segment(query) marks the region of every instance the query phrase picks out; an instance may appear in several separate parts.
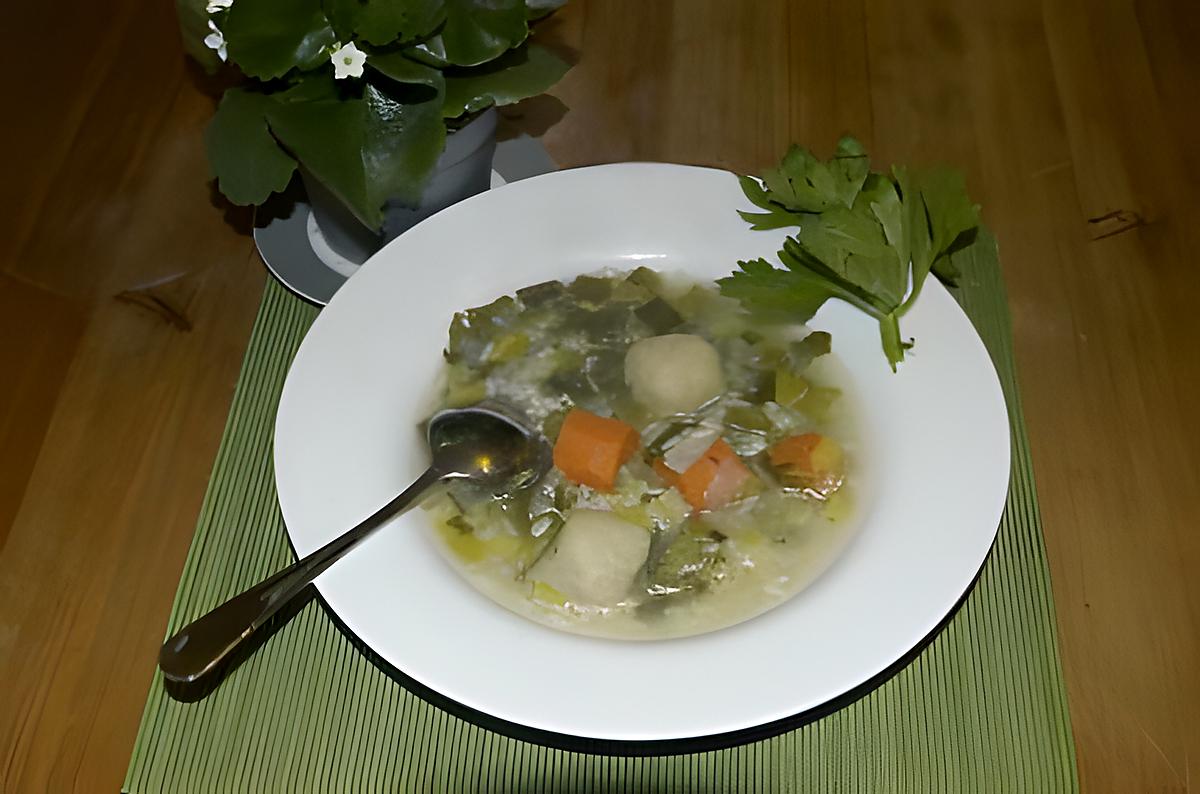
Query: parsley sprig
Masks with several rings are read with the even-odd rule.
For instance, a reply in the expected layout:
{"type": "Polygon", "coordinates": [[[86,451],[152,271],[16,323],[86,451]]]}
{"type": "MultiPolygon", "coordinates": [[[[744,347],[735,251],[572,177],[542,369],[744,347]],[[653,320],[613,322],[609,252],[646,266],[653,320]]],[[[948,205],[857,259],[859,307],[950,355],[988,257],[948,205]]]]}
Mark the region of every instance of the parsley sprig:
{"type": "Polygon", "coordinates": [[[766,170],[760,180],[746,176],[738,177],[745,196],[763,212],[738,212],[754,229],[765,230],[798,227],[798,232],[786,238],[778,254],[783,270],[763,260],[739,261],[739,270],[719,281],[722,293],[755,310],[787,315],[792,320],[807,321],[827,299],[838,297],[879,320],[882,346],[893,371],[913,342],[903,342],[898,321],[918,299],[925,279],[931,273],[952,284],[959,275],[958,265],[982,253],[973,246],[984,246],[994,257],[995,243],[979,224],[979,207],[970,201],[961,172],[948,168],[909,169],[895,165],[889,173],[872,172],[865,150],[855,138],[843,137],[832,159],[822,162],[806,149],[793,144],[778,167],[766,170]]]}

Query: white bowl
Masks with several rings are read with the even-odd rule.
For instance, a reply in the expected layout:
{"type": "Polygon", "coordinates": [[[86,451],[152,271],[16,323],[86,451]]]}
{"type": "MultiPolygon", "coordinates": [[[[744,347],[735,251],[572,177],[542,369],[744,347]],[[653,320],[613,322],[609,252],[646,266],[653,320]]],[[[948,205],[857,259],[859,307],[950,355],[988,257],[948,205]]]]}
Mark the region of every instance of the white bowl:
{"type": "MultiPolygon", "coordinates": [[[[722,631],[676,640],[641,642],[602,640],[558,632],[518,617],[480,594],[442,559],[420,509],[399,517],[317,580],[318,591],[346,628],[392,666],[451,701],[515,725],[560,735],[619,742],[654,742],[742,732],[820,708],[879,676],[929,635],[966,592],[988,553],[1004,506],[1009,474],[1009,425],[999,382],[983,344],[949,292],[930,279],[918,304],[902,321],[902,332],[917,342],[897,375],[886,366],[875,321],[840,302],[829,301],[809,324],[830,331],[862,410],[864,475],[873,483],[858,536],[826,573],[794,599],[750,621],[722,631]]],[[[320,314],[297,354],[283,392],[276,425],[275,460],[281,506],[296,553],[306,555],[372,512],[418,475],[428,460],[416,423],[426,414],[451,314],[527,285],[608,267],[684,270],[707,279],[728,274],[739,258],[774,257],[785,232],[752,232],[734,210],[751,209],[730,172],[663,164],[619,164],[555,172],[477,195],[420,223],[370,259],[320,314]]]]}

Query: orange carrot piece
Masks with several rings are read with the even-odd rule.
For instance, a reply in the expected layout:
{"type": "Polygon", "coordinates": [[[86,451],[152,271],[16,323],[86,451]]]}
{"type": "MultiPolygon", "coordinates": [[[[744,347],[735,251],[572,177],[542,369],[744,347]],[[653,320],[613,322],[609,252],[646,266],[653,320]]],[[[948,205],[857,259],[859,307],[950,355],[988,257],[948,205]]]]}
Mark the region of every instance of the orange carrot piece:
{"type": "Polygon", "coordinates": [[[725,505],[735,497],[751,473],[724,439],[719,439],[695,462],[682,475],[669,468],[661,458],[653,462],[653,469],[670,485],[678,489],[688,503],[696,510],[716,509],[725,505]]]}
{"type": "Polygon", "coordinates": [[[791,467],[808,468],[812,451],[820,443],[823,438],[819,433],[805,433],[800,435],[791,436],[780,441],[769,449],[768,455],[772,465],[778,468],[791,467]]]}
{"type": "Polygon", "coordinates": [[[568,413],[564,420],[553,450],[553,464],[571,481],[589,486],[601,491],[612,491],[620,467],[640,448],[640,436],[635,428],[619,419],[602,417],[576,407],[568,413]]]}
{"type": "Polygon", "coordinates": [[[840,487],[844,474],[844,454],[841,446],[828,437],[815,433],[806,433],[781,440],[767,451],[769,460],[779,473],[785,485],[797,486],[814,490],[823,495],[827,495],[840,487]]]}

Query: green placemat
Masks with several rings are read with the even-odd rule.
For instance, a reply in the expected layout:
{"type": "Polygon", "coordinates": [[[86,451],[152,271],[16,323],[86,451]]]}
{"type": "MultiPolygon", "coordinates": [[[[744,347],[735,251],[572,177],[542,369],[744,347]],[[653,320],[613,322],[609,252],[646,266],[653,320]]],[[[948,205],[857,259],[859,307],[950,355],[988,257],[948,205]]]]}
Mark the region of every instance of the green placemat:
{"type": "MultiPolygon", "coordinates": [[[[996,361],[1011,413],[1014,466],[1009,497],[996,544],[974,591],[948,626],[912,663],[872,693],[829,716],[776,738],[721,751],[653,758],[620,758],[555,750],[492,733],[441,710],[411,693],[358,652],[314,601],[211,695],[198,703],[182,704],[169,698],[155,675],[124,788],[131,794],[146,792],[457,791],[950,791],[1060,791],[1077,789],[1074,750],[1056,645],[1054,614],[1024,425],[1014,378],[1008,315],[1000,273],[977,273],[956,292],[996,361]]],[[[168,633],[292,560],[276,498],[271,445],[276,405],[289,364],[317,312],[272,281],[266,289],[169,624],[168,633]]]]}

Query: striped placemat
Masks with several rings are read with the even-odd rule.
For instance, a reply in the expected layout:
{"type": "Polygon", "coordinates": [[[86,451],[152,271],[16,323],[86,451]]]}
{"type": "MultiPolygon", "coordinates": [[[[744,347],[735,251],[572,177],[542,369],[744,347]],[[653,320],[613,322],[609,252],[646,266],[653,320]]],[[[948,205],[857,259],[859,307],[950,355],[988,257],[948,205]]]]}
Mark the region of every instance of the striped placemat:
{"type": "MultiPolygon", "coordinates": [[[[639,791],[1067,791],[1077,789],[1074,750],[1057,651],[1052,602],[1025,430],[1014,376],[1008,315],[1000,272],[975,273],[956,293],[996,360],[1013,423],[1013,470],[1010,492],[997,542],[973,592],[945,630],[908,666],[870,694],[815,722],[779,736],[725,750],[650,758],[617,757],[553,749],[491,732],[429,704],[371,662],[338,628],[317,602],[310,603],[208,698],[189,705],[170,699],[155,676],[124,787],[127,792],[478,791],[516,792],[639,791]]],[[[166,634],[293,560],[277,505],[271,448],[275,409],[289,364],[317,312],[273,282],[266,289],[166,634]]]]}

